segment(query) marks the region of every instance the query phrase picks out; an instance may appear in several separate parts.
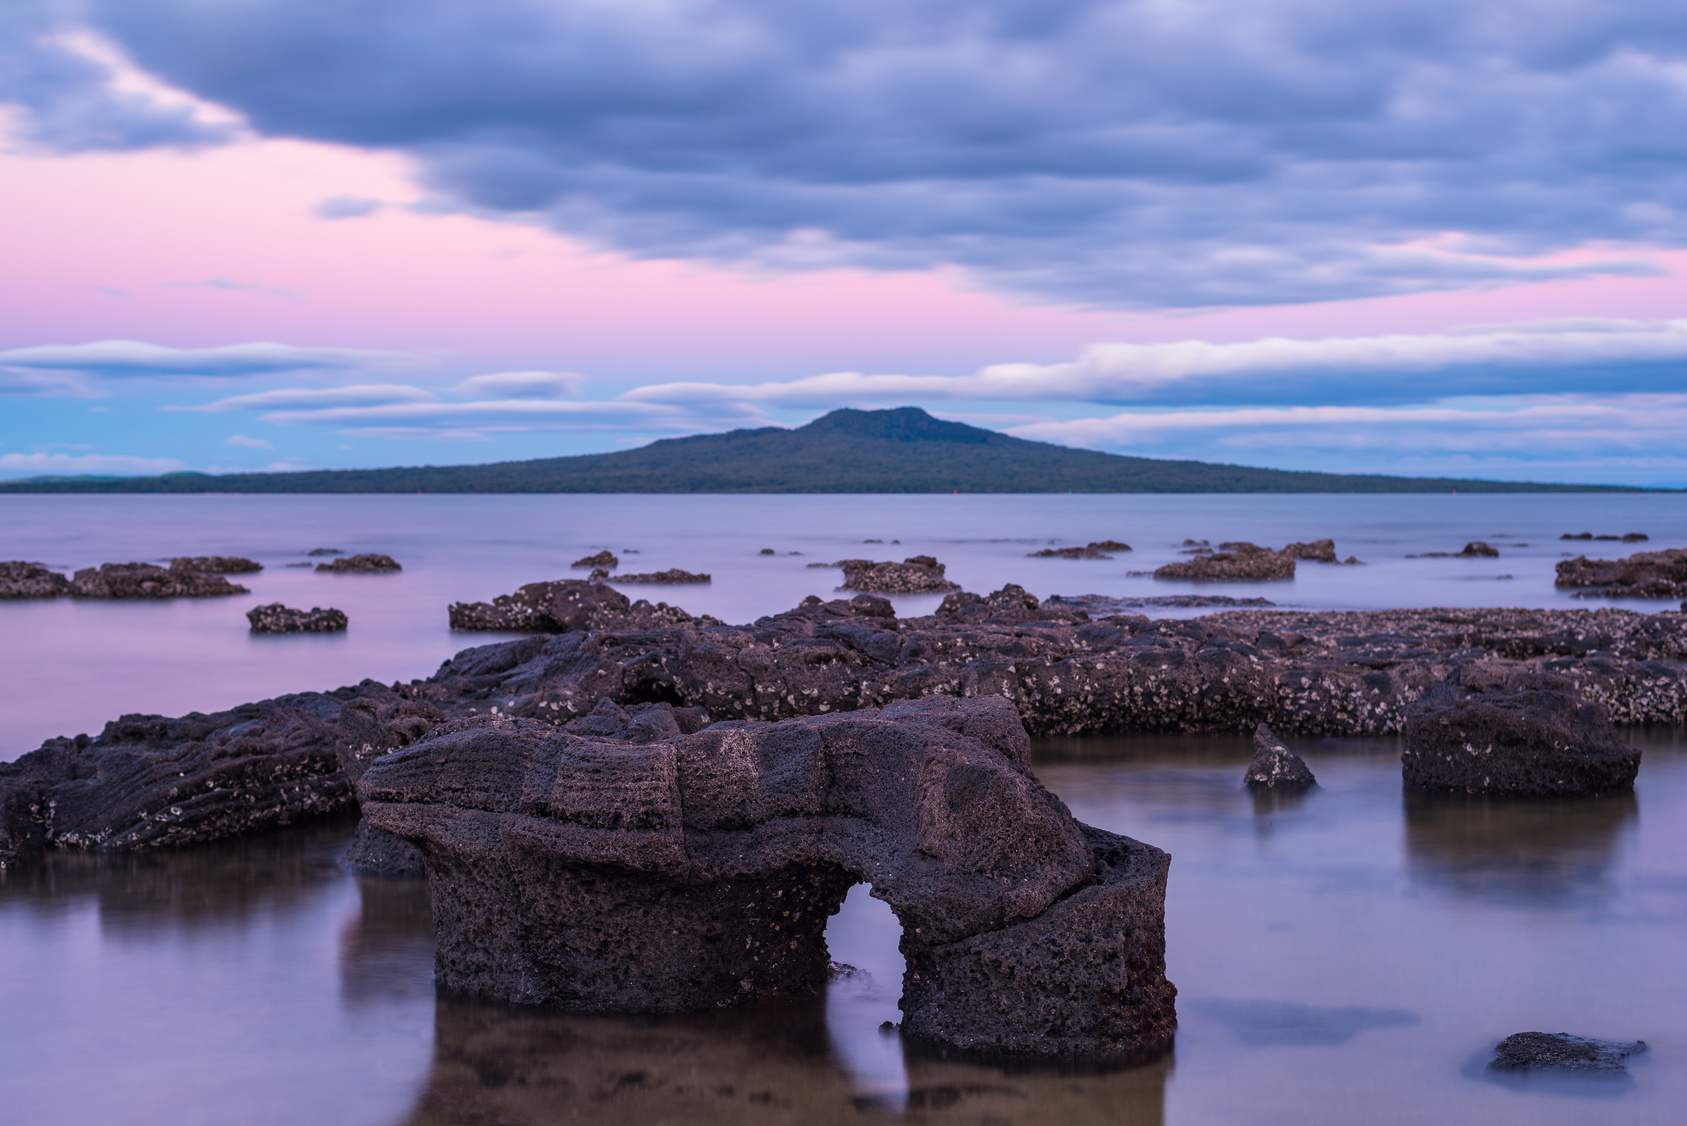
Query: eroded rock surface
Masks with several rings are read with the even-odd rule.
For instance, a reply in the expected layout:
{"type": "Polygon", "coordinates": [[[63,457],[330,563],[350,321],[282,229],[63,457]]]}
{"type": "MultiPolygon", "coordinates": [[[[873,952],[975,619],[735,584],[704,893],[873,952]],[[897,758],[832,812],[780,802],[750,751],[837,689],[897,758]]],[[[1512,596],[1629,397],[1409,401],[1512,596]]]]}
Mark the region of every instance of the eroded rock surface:
{"type": "Polygon", "coordinates": [[[1474,662],[1457,670],[1415,706],[1405,725],[1406,749],[1401,757],[1406,784],[1422,789],[1491,794],[1548,795],[1616,793],[1631,790],[1639,767],[1641,753],[1623,742],[1601,703],[1581,700],[1570,679],[1552,673],[1474,662]]]}
{"type": "Polygon", "coordinates": [[[333,608],[312,607],[309,611],[288,607],[279,602],[255,607],[246,613],[252,633],[338,632],[347,629],[348,619],[344,612],[333,608]]]}
{"type": "Polygon", "coordinates": [[[1254,738],[1254,756],[1244,776],[1244,786],[1252,790],[1275,790],[1298,793],[1316,785],[1315,776],[1300,757],[1289,750],[1268,726],[1261,724],[1256,727],[1254,738]]]}
{"type": "Polygon", "coordinates": [[[1625,1073],[1628,1057],[1648,1051],[1645,1041],[1623,1042],[1592,1039],[1564,1033],[1523,1032],[1511,1035],[1495,1046],[1490,1068],[1499,1071],[1545,1071],[1594,1073],[1617,1075],[1625,1073]]]}
{"type": "Polygon", "coordinates": [[[249,593],[247,588],[231,582],[222,576],[198,571],[178,560],[167,569],[148,563],[106,563],[97,568],[86,568],[76,571],[69,590],[73,597],[91,599],[164,599],[184,597],[217,597],[249,593]]]}
{"type": "Polygon", "coordinates": [[[50,598],[69,595],[71,591],[71,582],[67,577],[40,564],[23,561],[0,561],[0,599],[19,599],[50,598]]]}
{"type": "Polygon", "coordinates": [[[437,936],[436,979],[449,990],[505,1001],[605,1013],[682,1012],[730,1006],[760,997],[810,994],[828,977],[825,925],[854,883],[870,882],[904,925],[904,1038],[968,1052],[1045,1058],[1124,1059],[1159,1054],[1171,1045],[1175,991],[1164,975],[1164,898],[1169,857],[1145,844],[1083,826],[1030,774],[1028,737],[1008,700],[935,697],[839,715],[772,723],[726,722],[641,743],[580,734],[529,720],[490,716],[447,722],[411,747],[376,760],[358,783],[366,821],[419,847],[432,885],[437,936]]]}
{"type": "Polygon", "coordinates": [[[1556,586],[1576,589],[1576,597],[1591,598],[1603,597],[1676,598],[1687,596],[1687,548],[1640,552],[1620,560],[1592,560],[1582,556],[1556,564],[1556,586]]]}
{"type": "Polygon", "coordinates": [[[844,570],[844,580],[839,589],[875,593],[928,593],[956,591],[961,587],[945,577],[946,566],[931,556],[920,555],[908,558],[901,563],[855,559],[839,561],[836,565],[844,570]]]}
{"type": "Polygon", "coordinates": [[[402,571],[401,565],[389,555],[378,553],[364,553],[333,559],[329,562],[317,564],[315,570],[320,573],[385,573],[402,571]]]}

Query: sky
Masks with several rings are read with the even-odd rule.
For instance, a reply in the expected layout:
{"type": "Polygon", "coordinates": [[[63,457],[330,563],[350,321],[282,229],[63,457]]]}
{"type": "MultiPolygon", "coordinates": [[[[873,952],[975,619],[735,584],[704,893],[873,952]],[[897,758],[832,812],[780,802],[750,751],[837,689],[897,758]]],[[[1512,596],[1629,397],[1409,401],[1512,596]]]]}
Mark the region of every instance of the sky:
{"type": "Polygon", "coordinates": [[[1135,0],[115,0],[9,0],[0,7],[0,477],[471,463],[625,449],[666,436],[806,422],[834,408],[904,406],[1049,442],[1121,453],[1306,469],[1687,487],[1687,8],[1648,0],[1135,0]]]}

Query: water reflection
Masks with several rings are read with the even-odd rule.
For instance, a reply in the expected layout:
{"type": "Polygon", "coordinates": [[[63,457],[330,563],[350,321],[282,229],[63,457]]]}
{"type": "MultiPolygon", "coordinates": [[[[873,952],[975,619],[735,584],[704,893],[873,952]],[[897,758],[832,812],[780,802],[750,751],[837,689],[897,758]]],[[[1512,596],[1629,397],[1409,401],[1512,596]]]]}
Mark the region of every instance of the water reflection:
{"type": "Polygon", "coordinates": [[[433,993],[433,965],[434,939],[429,891],[425,879],[359,877],[360,911],[346,921],[340,937],[340,973],[341,997],[348,1008],[355,1009],[379,1002],[427,996],[433,993]]]}
{"type": "Polygon", "coordinates": [[[1638,804],[1634,794],[1568,798],[1506,798],[1477,795],[1424,794],[1407,790],[1403,797],[1408,870],[1414,880],[1456,896],[1490,901],[1555,904],[1595,901],[1608,895],[1622,842],[1637,820],[1638,804]]]}
{"type": "Polygon", "coordinates": [[[1339,1045],[1368,1030],[1414,1026],[1420,1023],[1419,1015],[1405,1010],[1353,1006],[1321,1007],[1292,1002],[1252,1000],[1206,999],[1183,1002],[1183,1007],[1210,1019],[1231,1031],[1240,1042],[1252,1047],[1283,1045],[1339,1045]]]}

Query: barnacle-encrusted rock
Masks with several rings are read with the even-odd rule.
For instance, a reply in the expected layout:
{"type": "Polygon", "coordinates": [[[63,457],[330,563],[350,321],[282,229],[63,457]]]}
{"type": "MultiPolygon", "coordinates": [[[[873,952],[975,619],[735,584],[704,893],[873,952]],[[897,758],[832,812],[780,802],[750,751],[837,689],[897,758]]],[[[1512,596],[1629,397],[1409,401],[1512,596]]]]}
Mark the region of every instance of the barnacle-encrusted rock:
{"type": "Polygon", "coordinates": [[[1292,555],[1244,542],[1222,544],[1219,552],[1196,555],[1188,560],[1164,564],[1154,571],[1155,578],[1180,578],[1209,581],[1236,580],[1278,580],[1294,578],[1296,561],[1292,555]]]}
{"type": "Polygon", "coordinates": [[[71,594],[71,583],[67,577],[40,564],[23,561],[0,561],[0,599],[51,598],[71,594]]]}
{"type": "Polygon", "coordinates": [[[1646,1052],[1648,1047],[1644,1041],[1625,1042],[1591,1039],[1563,1033],[1524,1032],[1509,1036],[1496,1045],[1488,1068],[1498,1071],[1535,1071],[1572,1072],[1617,1075],[1626,1074],[1626,1061],[1630,1056],[1646,1052]]]}
{"type": "Polygon", "coordinates": [[[1261,724],[1256,727],[1254,738],[1254,756],[1244,776],[1244,786],[1254,790],[1277,790],[1298,792],[1316,785],[1316,778],[1300,757],[1289,750],[1267,725],[1261,724]]]}
{"type": "Polygon", "coordinates": [[[333,559],[329,562],[317,564],[315,571],[323,573],[381,573],[402,571],[401,565],[389,555],[377,553],[364,553],[333,559]]]}
{"type": "Polygon", "coordinates": [[[995,696],[963,700],[938,697],[840,715],[767,723],[724,723],[639,743],[570,733],[539,722],[491,716],[445,724],[403,751],[376,760],[358,784],[366,821],[419,846],[432,884],[437,937],[436,980],[450,991],[584,1012],[683,1012],[815,991],[827,976],[826,923],[853,884],[866,881],[895,910],[904,927],[903,1038],[940,1048],[1003,1056],[1121,1060],[1161,1054],[1175,1029],[1174,988],[1164,975],[1164,904],[1169,857],[1145,844],[1081,825],[1029,772],[1029,741],[1010,702],[995,696]]]}
{"type": "Polygon", "coordinates": [[[661,602],[653,606],[646,600],[633,601],[600,581],[560,580],[528,584],[509,595],[498,596],[490,603],[454,603],[448,610],[451,629],[539,632],[610,629],[648,629],[694,622],[719,625],[718,619],[707,617],[696,619],[682,609],[661,602]]]}
{"type": "Polygon", "coordinates": [[[90,599],[165,599],[183,597],[214,597],[250,593],[245,587],[232,583],[221,575],[205,573],[184,565],[182,560],[178,560],[167,569],[148,563],[106,563],[99,567],[77,570],[71,583],[70,593],[75,597],[90,599]]]}
{"type": "Polygon", "coordinates": [[[252,633],[335,632],[347,629],[348,619],[344,612],[337,609],[313,607],[308,611],[288,607],[279,602],[255,607],[246,613],[252,633]]]}
{"type": "Polygon", "coordinates": [[[712,582],[712,576],[707,573],[693,573],[674,568],[656,572],[628,574],[613,577],[611,581],[619,583],[648,584],[708,584],[712,582]]]}
{"type": "Polygon", "coordinates": [[[262,564],[248,558],[217,556],[177,557],[172,560],[172,566],[212,574],[253,573],[262,571],[262,564]]]}
{"type": "Polygon", "coordinates": [[[1614,793],[1632,789],[1642,754],[1622,741],[1603,706],[1580,699],[1568,677],[1475,662],[1465,665],[1413,707],[1405,726],[1406,748],[1402,756],[1404,782],[1416,788],[1474,793],[1544,795],[1614,793]]]}
{"type": "Polygon", "coordinates": [[[836,565],[844,570],[844,581],[838,589],[877,593],[931,593],[960,590],[959,585],[945,578],[946,566],[931,556],[913,556],[900,563],[853,559],[839,561],[836,565]]]}
{"type": "Polygon", "coordinates": [[[1601,597],[1679,598],[1687,595],[1687,548],[1640,552],[1620,560],[1592,560],[1582,556],[1556,564],[1556,586],[1576,589],[1576,597],[1594,598],[1601,597]]]}

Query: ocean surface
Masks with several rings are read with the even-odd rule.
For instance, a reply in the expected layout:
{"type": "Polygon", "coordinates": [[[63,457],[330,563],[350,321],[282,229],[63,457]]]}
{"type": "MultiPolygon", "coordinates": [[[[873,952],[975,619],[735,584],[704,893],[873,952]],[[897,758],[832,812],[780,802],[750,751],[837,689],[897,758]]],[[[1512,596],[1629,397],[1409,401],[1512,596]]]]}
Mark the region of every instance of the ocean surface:
{"type": "MultiPolygon", "coordinates": [[[[165,1124],[729,1123],[1430,1124],[1678,1123],[1687,1092],[1687,732],[1639,728],[1626,734],[1645,754],[1634,795],[1575,801],[1436,800],[1403,793],[1395,740],[1296,742],[1322,784],[1302,801],[1256,801],[1239,788],[1249,744],[1239,736],[1126,736],[1041,741],[1037,773],[1079,818],[1169,850],[1168,972],[1180,990],[1177,1052],[1152,1066],[1098,1075],[999,1070],[909,1057],[892,1031],[901,972],[896,919],[858,886],[827,932],[834,959],[857,968],[814,1002],[662,1021],[593,1020],[436,998],[426,883],[351,877],[336,864],[353,826],[326,822],[211,847],[135,857],[64,856],[0,878],[0,1122],[22,1126],[165,1124]],[[1510,1084],[1489,1079],[1479,1065],[1498,1038],[1529,1029],[1649,1042],[1627,1080],[1510,1084]]],[[[445,607],[568,574],[574,558],[609,547],[629,572],[678,567],[713,574],[710,586],[624,589],[736,622],[789,608],[807,594],[831,595],[840,573],[807,563],[933,553],[969,591],[1017,582],[1040,596],[1223,594],[1301,607],[1590,606],[1553,589],[1553,565],[1567,552],[1610,556],[1687,543],[1687,496],[579,497],[0,497],[0,554],[63,568],[206,553],[250,555],[266,565],[244,597],[200,601],[0,603],[0,761],[55,735],[94,731],[119,713],[210,710],[287,691],[426,676],[454,651],[498,636],[449,632],[445,607]],[[1365,567],[1302,564],[1293,582],[1195,585],[1137,575],[1175,557],[1184,538],[1282,543],[1328,537],[1365,567]],[[243,611],[275,600],[345,609],[352,626],[339,637],[250,637],[243,611]],[[398,575],[332,576],[290,566],[320,547],[392,553],[406,568],[398,575]],[[1135,547],[1111,560],[1026,559],[1030,550],[1107,538],[1135,547]],[[1499,559],[1407,558],[1475,540],[1496,545],[1499,559]],[[1579,531],[1649,534],[1644,545],[1559,541],[1579,531]]],[[[925,612],[936,597],[896,598],[902,613],[925,612]]]]}

